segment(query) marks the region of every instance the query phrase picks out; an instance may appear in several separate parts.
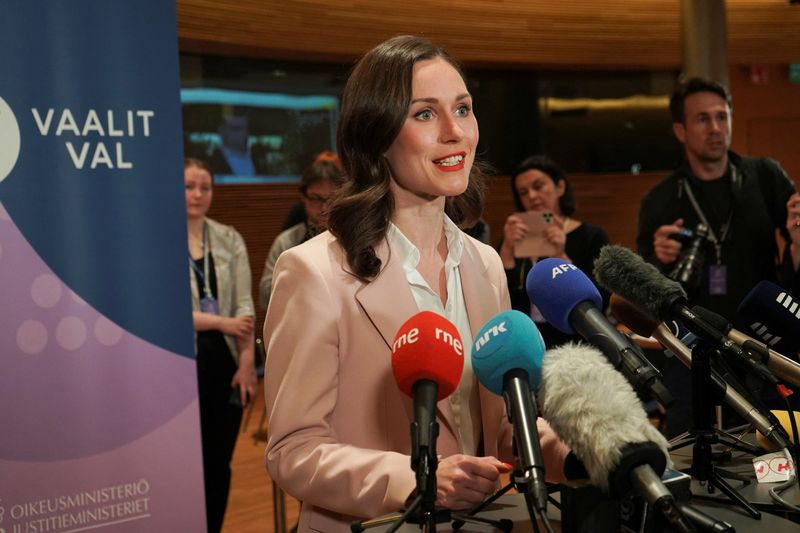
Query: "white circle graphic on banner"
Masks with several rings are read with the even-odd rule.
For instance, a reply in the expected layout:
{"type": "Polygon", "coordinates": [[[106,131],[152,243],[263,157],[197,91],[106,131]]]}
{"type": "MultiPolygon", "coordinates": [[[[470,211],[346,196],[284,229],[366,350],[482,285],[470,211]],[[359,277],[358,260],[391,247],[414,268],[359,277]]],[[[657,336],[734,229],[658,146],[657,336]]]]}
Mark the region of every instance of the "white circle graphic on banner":
{"type": "Polygon", "coordinates": [[[17,121],[10,107],[2,97],[0,97],[0,137],[3,141],[0,144],[0,183],[9,175],[17,160],[20,150],[20,133],[17,121]]]}

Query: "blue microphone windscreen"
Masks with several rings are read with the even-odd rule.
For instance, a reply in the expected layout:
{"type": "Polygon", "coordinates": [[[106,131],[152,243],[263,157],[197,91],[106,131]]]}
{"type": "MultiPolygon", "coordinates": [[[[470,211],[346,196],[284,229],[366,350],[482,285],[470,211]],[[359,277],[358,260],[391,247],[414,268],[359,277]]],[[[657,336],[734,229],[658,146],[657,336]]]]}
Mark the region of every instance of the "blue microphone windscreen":
{"type": "Polygon", "coordinates": [[[527,277],[526,284],[527,293],[531,301],[539,310],[547,321],[562,332],[569,334],[574,334],[574,330],[569,321],[570,314],[577,305],[584,301],[591,301],[598,309],[602,309],[602,298],[597,288],[588,277],[588,276],[575,266],[562,259],[554,258],[549,258],[537,262],[530,271],[527,277]]]}
{"type": "Polygon", "coordinates": [[[536,326],[528,316],[516,310],[500,312],[489,320],[476,335],[471,356],[473,369],[480,383],[495,394],[502,395],[504,374],[513,369],[522,369],[528,373],[531,390],[537,390],[541,380],[541,365],[545,350],[545,345],[541,334],[536,326]]]}

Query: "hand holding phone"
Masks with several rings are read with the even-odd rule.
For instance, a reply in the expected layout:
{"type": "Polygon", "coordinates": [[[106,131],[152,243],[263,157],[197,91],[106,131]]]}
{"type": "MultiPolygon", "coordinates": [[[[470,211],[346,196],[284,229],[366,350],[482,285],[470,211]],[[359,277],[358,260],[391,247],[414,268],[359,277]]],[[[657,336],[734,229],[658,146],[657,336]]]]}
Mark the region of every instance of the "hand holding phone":
{"type": "Polygon", "coordinates": [[[527,258],[550,257],[557,255],[559,252],[555,246],[548,240],[545,234],[546,228],[555,222],[555,215],[550,211],[528,211],[516,214],[528,228],[526,235],[514,244],[514,256],[520,258],[527,258]]]}

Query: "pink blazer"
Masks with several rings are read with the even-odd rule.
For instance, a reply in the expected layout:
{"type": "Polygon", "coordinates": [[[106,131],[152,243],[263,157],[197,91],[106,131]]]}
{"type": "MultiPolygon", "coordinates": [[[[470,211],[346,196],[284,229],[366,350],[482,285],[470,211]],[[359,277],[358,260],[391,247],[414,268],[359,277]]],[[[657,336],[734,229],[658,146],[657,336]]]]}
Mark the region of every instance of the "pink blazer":
{"type": "MultiPolygon", "coordinates": [[[[413,418],[412,400],[400,392],[392,375],[390,347],[401,324],[418,311],[397,253],[393,253],[385,241],[376,251],[384,266],[377,278],[366,284],[348,272],[343,250],[328,231],[313,239],[283,253],[275,266],[272,294],[263,332],[266,349],[265,389],[269,436],[265,460],[270,475],[285,491],[302,502],[298,531],[345,532],[352,520],[376,517],[400,509],[416,484],[411,468],[409,425],[413,418]]],[[[469,320],[473,335],[495,314],[510,307],[505,274],[498,256],[492,248],[467,236],[459,270],[469,320]]],[[[512,433],[506,419],[503,399],[480,387],[484,453],[510,462],[512,433]]],[[[437,451],[442,457],[460,453],[461,445],[448,399],[437,403],[439,428],[437,451]]],[[[548,477],[558,481],[567,449],[540,418],[543,452],[549,461],[548,477]]]]}

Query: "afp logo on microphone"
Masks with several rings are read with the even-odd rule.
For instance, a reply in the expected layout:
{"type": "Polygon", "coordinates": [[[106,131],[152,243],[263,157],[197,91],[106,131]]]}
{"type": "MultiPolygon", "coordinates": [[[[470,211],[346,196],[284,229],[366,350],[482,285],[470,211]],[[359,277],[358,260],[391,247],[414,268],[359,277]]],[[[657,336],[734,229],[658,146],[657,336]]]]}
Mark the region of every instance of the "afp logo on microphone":
{"type": "Polygon", "coordinates": [[[559,276],[567,273],[571,271],[578,270],[578,267],[570,263],[561,263],[561,264],[554,266],[551,271],[552,277],[551,279],[555,279],[559,276]]]}

